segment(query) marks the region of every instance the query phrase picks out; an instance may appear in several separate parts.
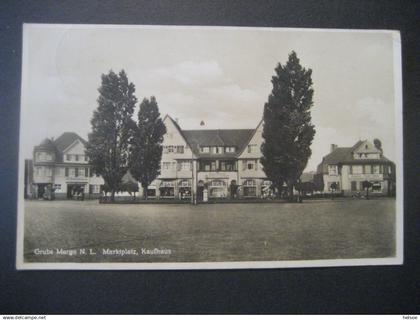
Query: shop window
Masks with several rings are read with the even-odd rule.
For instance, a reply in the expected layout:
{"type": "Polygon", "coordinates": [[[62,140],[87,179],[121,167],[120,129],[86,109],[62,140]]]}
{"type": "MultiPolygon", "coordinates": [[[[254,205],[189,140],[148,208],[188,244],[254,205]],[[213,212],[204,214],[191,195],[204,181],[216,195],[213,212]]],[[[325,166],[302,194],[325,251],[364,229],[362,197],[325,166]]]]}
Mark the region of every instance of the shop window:
{"type": "Polygon", "coordinates": [[[382,186],[381,182],[372,182],[372,192],[382,192],[382,186]]]}
{"type": "Polygon", "coordinates": [[[246,180],[243,185],[243,193],[245,197],[255,197],[256,195],[256,184],[254,180],[246,180]]]}

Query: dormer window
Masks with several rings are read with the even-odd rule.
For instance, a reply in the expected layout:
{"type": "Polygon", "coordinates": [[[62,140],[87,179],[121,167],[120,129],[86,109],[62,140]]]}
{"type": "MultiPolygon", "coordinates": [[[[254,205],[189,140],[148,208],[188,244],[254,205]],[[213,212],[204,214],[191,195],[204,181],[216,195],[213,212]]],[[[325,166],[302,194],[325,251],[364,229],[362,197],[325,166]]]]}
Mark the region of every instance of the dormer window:
{"type": "Polygon", "coordinates": [[[210,147],[200,147],[200,152],[203,153],[209,153],[210,151],[210,147]]]}
{"type": "Polygon", "coordinates": [[[235,147],[233,146],[229,146],[231,147],[225,147],[225,152],[228,153],[234,153],[235,151],[235,147]]]}

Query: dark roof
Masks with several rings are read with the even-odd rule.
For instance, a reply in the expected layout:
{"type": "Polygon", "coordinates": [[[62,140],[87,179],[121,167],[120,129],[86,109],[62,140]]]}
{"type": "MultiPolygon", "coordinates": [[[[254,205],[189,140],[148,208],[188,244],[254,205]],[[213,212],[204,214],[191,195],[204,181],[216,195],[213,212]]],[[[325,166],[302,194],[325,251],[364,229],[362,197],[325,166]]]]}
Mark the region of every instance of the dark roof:
{"type": "Polygon", "coordinates": [[[318,165],[317,170],[318,173],[324,173],[328,172],[327,165],[350,164],[365,164],[388,163],[393,163],[381,154],[380,159],[354,159],[353,153],[361,144],[366,141],[358,141],[354,146],[350,147],[338,147],[330,153],[323,158],[322,162],[318,165]]]}
{"type": "Polygon", "coordinates": [[[46,150],[56,152],[56,147],[53,140],[47,138],[43,140],[39,145],[34,148],[37,150],[46,150]]]}
{"type": "Polygon", "coordinates": [[[54,140],[54,143],[57,148],[59,152],[62,152],[72,144],[78,139],[85,145],[87,144],[87,141],[80,137],[80,136],[73,132],[65,132],[60,136],[54,140]]]}
{"type": "Polygon", "coordinates": [[[229,129],[225,130],[220,129],[216,130],[182,130],[183,135],[191,147],[195,154],[199,154],[201,158],[233,158],[239,156],[244,147],[250,139],[256,129],[229,129]],[[200,154],[198,149],[201,147],[214,146],[231,146],[236,147],[235,153],[209,154],[200,154]]]}

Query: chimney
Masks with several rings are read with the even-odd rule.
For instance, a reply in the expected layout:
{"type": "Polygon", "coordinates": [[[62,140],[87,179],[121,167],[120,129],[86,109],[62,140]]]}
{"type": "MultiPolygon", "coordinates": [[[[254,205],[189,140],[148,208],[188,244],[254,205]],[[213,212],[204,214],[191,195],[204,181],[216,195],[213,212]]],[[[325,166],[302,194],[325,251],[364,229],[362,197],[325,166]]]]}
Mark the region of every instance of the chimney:
{"type": "Polygon", "coordinates": [[[333,152],[338,146],[335,144],[331,144],[330,148],[330,152],[333,152]]]}

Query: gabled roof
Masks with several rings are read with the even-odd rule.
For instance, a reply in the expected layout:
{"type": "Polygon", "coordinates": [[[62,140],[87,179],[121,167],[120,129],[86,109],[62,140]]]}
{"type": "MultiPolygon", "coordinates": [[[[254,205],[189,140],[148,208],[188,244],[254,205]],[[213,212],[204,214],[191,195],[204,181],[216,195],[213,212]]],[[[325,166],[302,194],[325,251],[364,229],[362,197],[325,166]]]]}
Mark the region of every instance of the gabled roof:
{"type": "Polygon", "coordinates": [[[364,164],[387,163],[393,163],[391,161],[381,154],[379,159],[354,159],[353,153],[362,144],[367,140],[363,141],[359,140],[354,146],[350,147],[338,147],[324,157],[322,161],[317,168],[317,173],[324,173],[328,172],[327,167],[328,165],[349,164],[364,164]]]}
{"type": "Polygon", "coordinates": [[[60,153],[61,153],[71,145],[77,140],[80,140],[85,146],[87,143],[87,141],[80,137],[80,136],[73,132],[65,132],[55,140],[54,139],[54,143],[60,153]]]}
{"type": "Polygon", "coordinates": [[[182,130],[183,134],[194,153],[202,158],[232,158],[238,156],[253,134],[255,129],[218,129],[216,130],[182,130]],[[208,147],[215,146],[220,146],[224,147],[229,146],[235,146],[235,153],[209,154],[200,154],[199,149],[201,147],[208,147]]]}
{"type": "Polygon", "coordinates": [[[167,114],[166,114],[162,121],[163,121],[164,123],[165,119],[169,119],[173,124],[183,138],[186,142],[188,144],[189,144],[184,134],[177,121],[176,121],[171,117],[167,114]]]}

